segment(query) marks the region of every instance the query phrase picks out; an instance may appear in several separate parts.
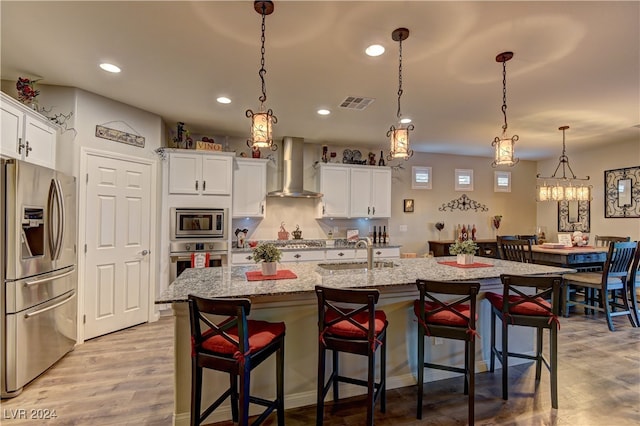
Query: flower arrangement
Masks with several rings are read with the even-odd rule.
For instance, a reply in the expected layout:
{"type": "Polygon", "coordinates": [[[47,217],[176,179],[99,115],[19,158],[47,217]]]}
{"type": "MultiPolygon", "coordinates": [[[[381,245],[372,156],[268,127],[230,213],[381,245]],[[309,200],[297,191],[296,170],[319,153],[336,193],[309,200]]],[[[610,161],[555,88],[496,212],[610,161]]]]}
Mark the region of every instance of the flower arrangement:
{"type": "Polygon", "coordinates": [[[470,240],[466,240],[464,241],[457,241],[449,246],[449,251],[451,255],[466,254],[475,254],[478,249],[477,245],[474,241],[470,240]]]}
{"type": "Polygon", "coordinates": [[[25,78],[19,77],[17,82],[16,87],[18,91],[18,99],[22,102],[26,104],[30,104],[34,102],[36,97],[38,96],[40,92],[34,88],[35,83],[40,80],[32,80],[25,78]]]}
{"type": "Polygon", "coordinates": [[[281,250],[277,248],[274,244],[270,243],[267,243],[256,246],[253,250],[253,259],[256,263],[263,262],[279,262],[281,258],[282,252],[281,250]]]}

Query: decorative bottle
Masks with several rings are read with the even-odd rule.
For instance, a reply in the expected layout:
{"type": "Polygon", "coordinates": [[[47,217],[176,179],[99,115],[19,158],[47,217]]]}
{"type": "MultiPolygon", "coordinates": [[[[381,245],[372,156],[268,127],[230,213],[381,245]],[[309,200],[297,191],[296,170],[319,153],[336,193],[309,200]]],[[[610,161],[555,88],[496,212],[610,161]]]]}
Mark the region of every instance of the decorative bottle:
{"type": "Polygon", "coordinates": [[[374,244],[377,243],[377,237],[376,230],[376,226],[373,226],[373,242],[374,244]]]}
{"type": "Polygon", "coordinates": [[[378,162],[378,166],[385,166],[384,155],[383,156],[383,151],[381,151],[380,157],[378,162]]]}
{"type": "Polygon", "coordinates": [[[474,241],[476,241],[476,233],[477,231],[474,223],[471,231],[472,239],[474,241]]]}
{"type": "Polygon", "coordinates": [[[461,235],[461,239],[462,241],[466,241],[468,238],[467,230],[466,225],[463,224],[462,226],[461,235]]]}
{"type": "Polygon", "coordinates": [[[381,240],[382,244],[387,244],[387,237],[386,226],[384,226],[382,241],[381,240]]]}

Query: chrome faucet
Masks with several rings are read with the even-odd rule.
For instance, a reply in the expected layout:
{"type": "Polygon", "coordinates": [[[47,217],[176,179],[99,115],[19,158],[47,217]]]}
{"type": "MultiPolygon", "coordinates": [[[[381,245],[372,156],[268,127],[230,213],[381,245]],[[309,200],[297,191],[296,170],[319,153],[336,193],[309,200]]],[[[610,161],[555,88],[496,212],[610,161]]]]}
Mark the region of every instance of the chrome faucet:
{"type": "Polygon", "coordinates": [[[362,239],[357,242],[355,246],[356,249],[363,247],[367,248],[367,266],[368,270],[374,269],[373,268],[373,247],[371,238],[367,237],[365,238],[367,239],[362,239]]]}

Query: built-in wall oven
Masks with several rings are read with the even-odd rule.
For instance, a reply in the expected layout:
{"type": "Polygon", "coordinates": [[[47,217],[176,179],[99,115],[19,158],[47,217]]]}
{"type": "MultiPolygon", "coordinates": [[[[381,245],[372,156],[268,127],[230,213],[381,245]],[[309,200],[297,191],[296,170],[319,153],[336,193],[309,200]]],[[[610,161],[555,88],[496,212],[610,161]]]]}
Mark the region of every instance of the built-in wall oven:
{"type": "Polygon", "coordinates": [[[208,257],[208,267],[221,266],[226,266],[228,263],[228,243],[225,239],[224,241],[172,241],[170,244],[170,260],[171,264],[170,273],[170,282],[172,282],[186,269],[192,267],[192,263],[195,255],[201,254],[208,257]]]}
{"type": "Polygon", "coordinates": [[[170,282],[174,281],[185,269],[192,267],[194,256],[199,255],[205,256],[210,267],[228,265],[228,242],[226,230],[227,209],[221,208],[181,208],[175,207],[171,209],[170,250],[170,282]]]}

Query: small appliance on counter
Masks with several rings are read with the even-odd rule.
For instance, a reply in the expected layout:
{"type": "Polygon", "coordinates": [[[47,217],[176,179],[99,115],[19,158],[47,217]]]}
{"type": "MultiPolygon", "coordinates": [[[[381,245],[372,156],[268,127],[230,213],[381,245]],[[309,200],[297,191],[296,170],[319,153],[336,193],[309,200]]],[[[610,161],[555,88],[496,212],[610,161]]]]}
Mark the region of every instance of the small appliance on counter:
{"type": "Polygon", "coordinates": [[[245,248],[245,245],[246,237],[248,233],[248,229],[242,229],[236,228],[235,233],[237,240],[236,244],[237,248],[245,248]]]}

